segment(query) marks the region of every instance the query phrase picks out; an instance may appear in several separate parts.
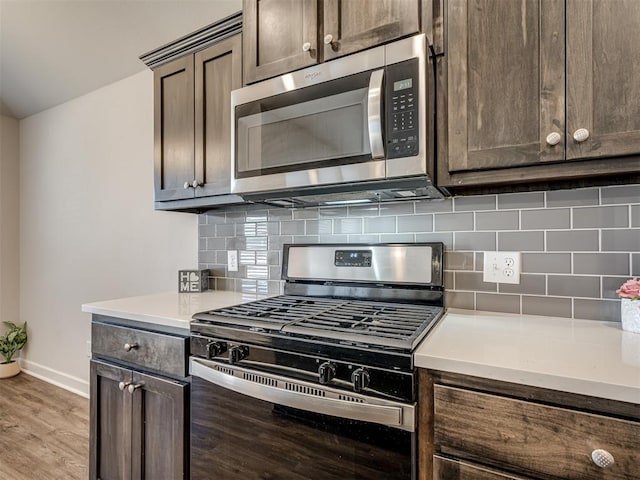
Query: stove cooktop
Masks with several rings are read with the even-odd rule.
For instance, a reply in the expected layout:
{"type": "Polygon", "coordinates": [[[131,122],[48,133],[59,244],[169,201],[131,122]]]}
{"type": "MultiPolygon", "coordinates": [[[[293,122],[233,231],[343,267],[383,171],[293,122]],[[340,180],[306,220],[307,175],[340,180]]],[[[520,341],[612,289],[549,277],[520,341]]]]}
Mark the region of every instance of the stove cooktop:
{"type": "Polygon", "coordinates": [[[193,318],[198,321],[231,327],[246,328],[256,332],[284,333],[299,337],[315,338],[373,346],[391,347],[412,351],[443,314],[443,307],[439,306],[416,304],[290,295],[280,296],[196,314],[193,318]]]}

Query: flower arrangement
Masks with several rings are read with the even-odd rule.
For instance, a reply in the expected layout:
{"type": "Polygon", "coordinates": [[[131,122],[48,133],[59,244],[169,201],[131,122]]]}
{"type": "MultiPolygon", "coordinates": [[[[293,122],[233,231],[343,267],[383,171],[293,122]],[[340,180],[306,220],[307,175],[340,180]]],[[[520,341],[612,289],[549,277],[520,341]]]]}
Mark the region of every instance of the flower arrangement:
{"type": "Polygon", "coordinates": [[[632,278],[625,282],[616,292],[621,299],[621,321],[623,330],[636,333],[640,333],[640,280],[637,278],[632,278]]]}
{"type": "Polygon", "coordinates": [[[625,282],[616,292],[620,298],[625,298],[634,301],[640,300],[640,280],[637,278],[632,278],[625,282]]]}

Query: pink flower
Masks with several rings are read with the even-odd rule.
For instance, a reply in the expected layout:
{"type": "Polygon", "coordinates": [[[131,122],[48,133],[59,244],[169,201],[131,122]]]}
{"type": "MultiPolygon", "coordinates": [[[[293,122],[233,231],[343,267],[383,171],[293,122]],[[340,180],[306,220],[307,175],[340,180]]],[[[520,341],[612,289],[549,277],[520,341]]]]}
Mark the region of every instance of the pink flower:
{"type": "Polygon", "coordinates": [[[616,292],[620,298],[627,298],[633,300],[640,300],[640,280],[637,278],[633,278],[624,283],[616,292]]]}

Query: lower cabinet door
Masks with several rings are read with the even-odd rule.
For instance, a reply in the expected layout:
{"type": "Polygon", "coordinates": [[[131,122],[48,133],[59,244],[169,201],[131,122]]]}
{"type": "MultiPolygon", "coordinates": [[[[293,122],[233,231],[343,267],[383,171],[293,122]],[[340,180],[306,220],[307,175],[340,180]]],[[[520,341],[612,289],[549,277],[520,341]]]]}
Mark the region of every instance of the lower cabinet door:
{"type": "Polygon", "coordinates": [[[99,361],[91,360],[90,365],[91,410],[90,421],[90,480],[131,480],[131,413],[132,397],[125,388],[130,384],[132,377],[132,371],[99,361]]]}
{"type": "Polygon", "coordinates": [[[188,391],[189,387],[187,383],[145,374],[134,371],[132,379],[132,416],[133,420],[132,437],[132,480],[171,480],[188,479],[188,450],[189,426],[186,409],[188,405],[188,391]]]}
{"type": "Polygon", "coordinates": [[[436,455],[433,458],[434,471],[433,469],[433,480],[529,480],[521,476],[516,476],[502,472],[458,460],[450,459],[436,455]]]}

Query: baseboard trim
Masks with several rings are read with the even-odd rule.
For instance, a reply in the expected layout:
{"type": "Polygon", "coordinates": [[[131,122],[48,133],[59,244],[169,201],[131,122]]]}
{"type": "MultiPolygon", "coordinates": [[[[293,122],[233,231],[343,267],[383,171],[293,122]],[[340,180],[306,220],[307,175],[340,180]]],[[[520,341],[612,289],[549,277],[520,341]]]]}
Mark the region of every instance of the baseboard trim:
{"type": "Polygon", "coordinates": [[[34,377],[69,391],[85,398],[89,398],[89,382],[56,370],[26,359],[20,359],[21,368],[23,372],[34,377]]]}

